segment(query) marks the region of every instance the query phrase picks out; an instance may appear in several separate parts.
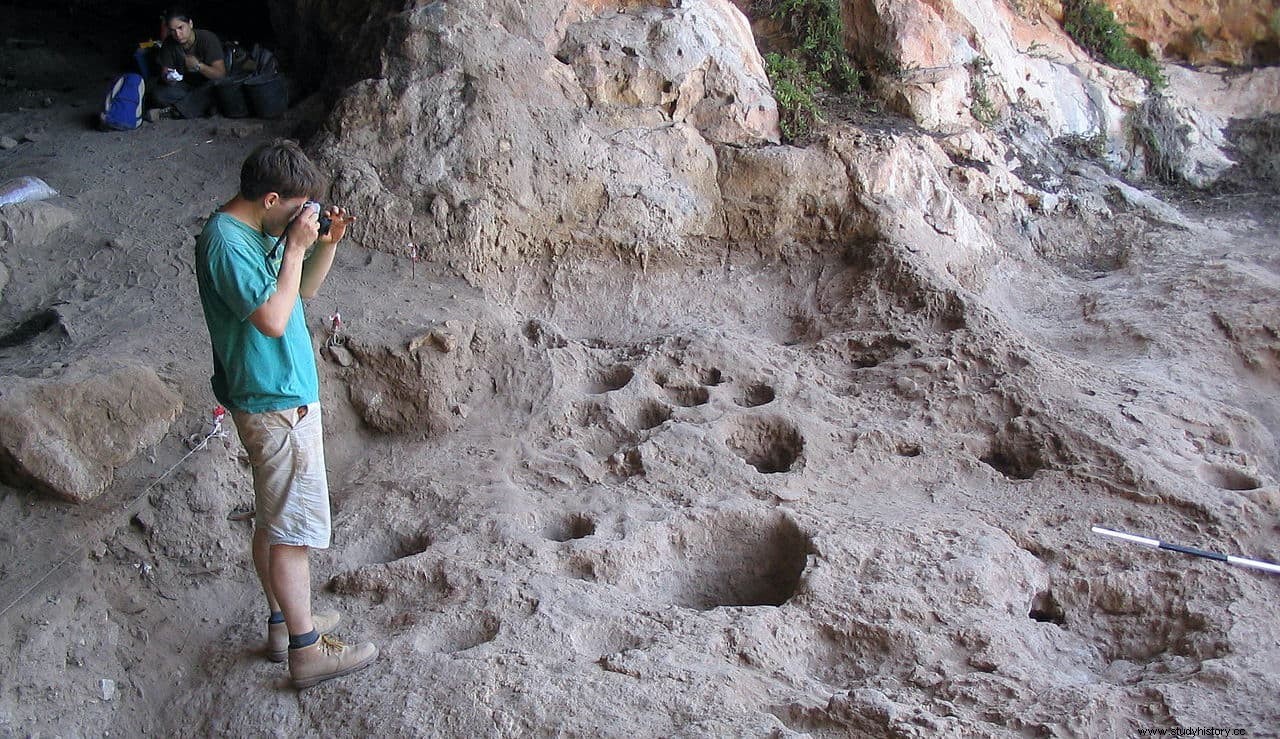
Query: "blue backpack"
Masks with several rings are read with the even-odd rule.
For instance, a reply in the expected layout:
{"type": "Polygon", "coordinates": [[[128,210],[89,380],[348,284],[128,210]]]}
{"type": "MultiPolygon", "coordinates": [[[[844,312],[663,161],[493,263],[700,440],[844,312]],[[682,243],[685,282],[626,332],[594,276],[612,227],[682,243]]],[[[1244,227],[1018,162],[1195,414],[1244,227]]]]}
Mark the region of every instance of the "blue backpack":
{"type": "Polygon", "coordinates": [[[143,105],[145,89],[145,82],[139,74],[127,73],[117,78],[106,97],[103,111],[100,115],[100,122],[103,129],[120,131],[137,129],[143,120],[143,105]]]}

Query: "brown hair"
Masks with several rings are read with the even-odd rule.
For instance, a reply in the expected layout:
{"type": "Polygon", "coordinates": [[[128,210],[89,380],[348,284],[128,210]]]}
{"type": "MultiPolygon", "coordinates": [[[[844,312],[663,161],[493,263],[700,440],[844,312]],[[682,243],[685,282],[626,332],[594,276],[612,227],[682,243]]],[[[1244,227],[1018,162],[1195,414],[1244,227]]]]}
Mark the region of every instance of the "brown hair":
{"type": "Polygon", "coordinates": [[[256,200],[274,191],[283,198],[306,196],[318,200],[328,188],[327,180],[294,140],[277,139],[271,142],[260,145],[251,152],[242,165],[240,183],[240,196],[250,200],[256,200]]]}

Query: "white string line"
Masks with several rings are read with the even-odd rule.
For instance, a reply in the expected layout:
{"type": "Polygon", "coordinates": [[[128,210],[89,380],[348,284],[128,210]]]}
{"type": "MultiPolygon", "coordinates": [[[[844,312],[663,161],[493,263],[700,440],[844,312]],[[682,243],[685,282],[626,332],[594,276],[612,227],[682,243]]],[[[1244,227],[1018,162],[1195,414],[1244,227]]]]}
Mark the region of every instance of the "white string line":
{"type": "MultiPolygon", "coordinates": [[[[184,456],[176,462],[157,478],[145,489],[126,504],[121,510],[126,511],[132,508],[140,499],[148,494],[161,482],[178,467],[194,454],[207,446],[208,441],[217,436],[225,436],[222,432],[222,416],[215,415],[215,422],[212,430],[184,456]]],[[[79,555],[88,543],[83,541],[57,563],[46,573],[22,592],[0,611],[0,617],[4,616],[12,607],[24,599],[32,592],[46,581],[57,571],[73,558],[79,555]]]]}

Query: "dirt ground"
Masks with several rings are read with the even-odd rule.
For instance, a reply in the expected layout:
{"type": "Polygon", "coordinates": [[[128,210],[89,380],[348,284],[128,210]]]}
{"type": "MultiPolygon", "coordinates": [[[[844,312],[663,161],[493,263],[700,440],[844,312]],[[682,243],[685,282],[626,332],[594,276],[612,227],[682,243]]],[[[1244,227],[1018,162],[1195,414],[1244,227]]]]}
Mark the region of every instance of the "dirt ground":
{"type": "Polygon", "coordinates": [[[1280,197],[1272,188],[1168,196],[1187,221],[1177,226],[1117,205],[1114,219],[1048,225],[1039,253],[1011,254],[991,271],[985,289],[948,316],[915,316],[856,259],[648,276],[551,305],[503,305],[430,264],[417,265],[357,240],[344,246],[326,290],[306,308],[313,327],[337,309],[352,328],[352,351],[371,357],[420,328],[453,320],[509,349],[493,395],[471,394],[454,433],[426,440],[374,433],[351,407],[353,375],[329,360],[320,363],[337,542],[315,559],[319,606],[341,605],[348,634],[378,640],[387,656],[364,674],[298,695],[259,653],[261,605],[247,557],[251,487],[232,436],[189,454],[183,440],[209,429],[209,351],[192,274],[192,243],[206,216],[235,192],[240,160],[257,142],[312,130],[322,109],[308,100],[280,120],[161,121],[127,133],[102,133],[88,125],[111,74],[67,75],[66,71],[109,67],[102,52],[50,40],[0,39],[0,134],[19,143],[0,153],[0,179],[38,175],[60,192],[52,202],[75,216],[40,250],[0,250],[11,277],[0,304],[0,333],[51,307],[61,324],[0,355],[0,376],[48,376],[92,356],[140,357],[182,394],[186,406],[164,441],[119,471],[107,494],[82,507],[0,485],[0,618],[8,673],[0,692],[0,736],[194,734],[529,734],[986,736],[1125,735],[1140,727],[1215,726],[1277,736],[1280,641],[1274,613],[1280,578],[1097,539],[1090,523],[1276,561],[1280,542],[1280,197]]]}

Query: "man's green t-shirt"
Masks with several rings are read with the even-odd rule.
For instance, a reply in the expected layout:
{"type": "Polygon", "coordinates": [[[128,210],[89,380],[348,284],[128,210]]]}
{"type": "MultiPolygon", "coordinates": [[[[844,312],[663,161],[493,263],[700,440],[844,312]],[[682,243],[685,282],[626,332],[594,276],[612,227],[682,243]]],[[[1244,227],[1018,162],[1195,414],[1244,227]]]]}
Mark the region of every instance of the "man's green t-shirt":
{"type": "Polygon", "coordinates": [[[318,401],[318,378],[311,341],[300,297],[291,313],[283,337],[266,337],[247,318],[277,290],[277,274],[283,257],[283,246],[271,255],[277,238],[264,234],[230,215],[218,211],[210,218],[196,242],[196,274],[202,305],[212,344],[214,369],[211,380],[215,397],[228,408],[254,413],[282,410],[318,401]]]}

